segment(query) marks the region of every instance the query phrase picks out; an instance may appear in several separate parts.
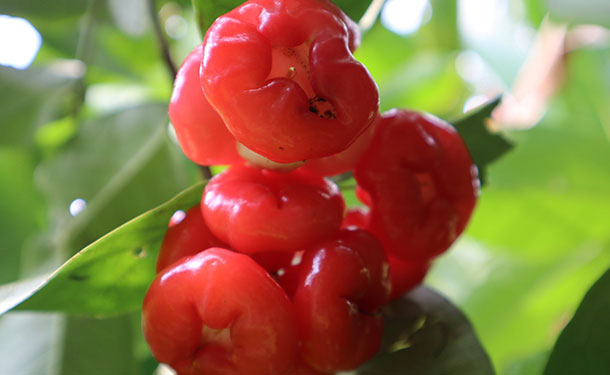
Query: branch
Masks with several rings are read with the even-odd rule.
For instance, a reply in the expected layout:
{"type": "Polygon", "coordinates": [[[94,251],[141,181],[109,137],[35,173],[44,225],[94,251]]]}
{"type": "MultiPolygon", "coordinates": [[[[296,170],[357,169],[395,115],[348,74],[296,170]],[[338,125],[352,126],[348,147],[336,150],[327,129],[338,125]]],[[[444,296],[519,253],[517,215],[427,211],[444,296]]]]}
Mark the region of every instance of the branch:
{"type": "Polygon", "coordinates": [[[164,60],[166,66],[171,75],[172,83],[177,73],[177,68],[171,57],[168,44],[163,32],[156,10],[156,5],[155,0],[148,0],[148,4],[149,12],[152,22],[155,34],[159,43],[163,60],[164,60]]]}
{"type": "Polygon", "coordinates": [[[85,80],[86,68],[91,58],[94,48],[93,44],[94,32],[98,20],[96,15],[100,13],[100,9],[103,1],[97,0],[90,2],[85,13],[82,18],[75,53],[75,59],[81,62],[85,68],[82,75],[74,84],[72,102],[70,110],[71,116],[75,119],[79,118],[87,89],[85,80]]]}
{"type": "MultiPolygon", "coordinates": [[[[177,68],[171,57],[169,46],[162,29],[156,10],[156,5],[155,0],[148,0],[148,4],[149,12],[152,22],[155,34],[159,43],[162,57],[171,76],[172,83],[174,81],[177,74],[177,68]]],[[[200,171],[204,179],[208,180],[213,176],[208,166],[200,166],[200,171]]]]}

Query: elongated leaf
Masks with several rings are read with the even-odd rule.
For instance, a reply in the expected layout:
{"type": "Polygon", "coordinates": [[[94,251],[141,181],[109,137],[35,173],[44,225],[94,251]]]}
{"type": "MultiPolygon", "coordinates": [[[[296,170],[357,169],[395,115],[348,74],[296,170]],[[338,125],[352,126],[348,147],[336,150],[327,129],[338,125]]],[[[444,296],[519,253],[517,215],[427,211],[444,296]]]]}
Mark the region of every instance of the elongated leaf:
{"type": "Polygon", "coordinates": [[[610,345],[608,344],[610,335],[610,269],[588,291],[573,318],[560,335],[551,354],[544,373],[548,375],[578,374],[583,375],[606,374],[610,373],[610,345]]]}
{"type": "Polygon", "coordinates": [[[474,161],[478,168],[481,181],[485,183],[485,171],[488,165],[496,160],[511,149],[513,145],[499,134],[492,133],[487,129],[486,124],[493,110],[500,103],[500,97],[475,110],[470,112],[463,118],[454,122],[454,125],[464,140],[474,161]]]}
{"type": "Polygon", "coordinates": [[[0,314],[15,308],[19,310],[58,311],[74,314],[98,316],[110,316],[139,309],[146,290],[154,277],[155,259],[170,218],[176,210],[189,208],[200,201],[204,182],[191,187],[163,205],[151,210],[123,225],[82,250],[69,260],[51,275],[43,279],[28,280],[6,285],[0,288],[0,314]]]}
{"type": "Polygon", "coordinates": [[[464,315],[444,297],[428,287],[421,286],[402,298],[383,308],[385,327],[382,347],[378,355],[357,370],[357,375],[377,375],[381,374],[404,375],[410,374],[427,375],[442,375],[449,374],[480,375],[495,374],[489,358],[479,341],[470,323],[464,315]]]}

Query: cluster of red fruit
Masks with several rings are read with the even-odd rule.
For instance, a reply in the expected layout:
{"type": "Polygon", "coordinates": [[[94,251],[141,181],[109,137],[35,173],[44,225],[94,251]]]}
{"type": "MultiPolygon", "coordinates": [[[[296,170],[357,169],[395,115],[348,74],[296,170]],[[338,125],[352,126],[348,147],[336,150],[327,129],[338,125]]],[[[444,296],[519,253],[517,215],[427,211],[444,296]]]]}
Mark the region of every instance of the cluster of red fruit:
{"type": "Polygon", "coordinates": [[[351,56],[360,39],[357,25],[328,0],[251,0],[216,20],[207,33],[204,42],[187,57],[178,74],[169,110],[181,146],[188,157],[201,165],[230,164],[230,168],[208,182],[200,205],[189,209],[182,220],[171,221],[157,263],[158,274],[146,296],[143,308],[143,331],[156,359],[174,368],[180,375],[211,374],[284,375],[327,374],[353,369],[372,357],[379,348],[383,326],[379,308],[421,283],[432,259],[446,250],[465,227],[475,203],[478,187],[476,169],[462,140],[450,125],[432,116],[398,109],[378,114],[379,91],[368,70],[351,56]],[[324,177],[352,170],[357,182],[357,196],[367,207],[347,211],[338,186],[324,177]]]}

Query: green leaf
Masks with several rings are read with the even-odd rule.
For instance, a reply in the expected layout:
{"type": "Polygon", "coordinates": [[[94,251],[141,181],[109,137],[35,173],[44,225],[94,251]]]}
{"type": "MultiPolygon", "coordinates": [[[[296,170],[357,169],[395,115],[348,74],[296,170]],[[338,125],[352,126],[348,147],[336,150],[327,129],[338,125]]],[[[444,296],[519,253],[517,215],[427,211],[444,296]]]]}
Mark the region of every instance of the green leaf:
{"type": "Polygon", "coordinates": [[[0,284],[14,281],[18,278],[23,260],[22,249],[28,237],[42,228],[46,216],[41,195],[34,187],[33,175],[35,164],[31,155],[21,148],[0,147],[0,198],[0,239],[0,284]]]}
{"type": "Polygon", "coordinates": [[[445,2],[434,9],[434,15],[429,23],[417,32],[406,36],[397,35],[378,22],[363,35],[362,45],[355,51],[355,57],[366,66],[379,85],[381,101],[381,112],[393,108],[409,108],[414,110],[428,112],[442,118],[453,118],[462,113],[463,101],[471,95],[471,89],[465,85],[456,68],[457,48],[452,40],[459,34],[455,25],[455,20],[451,21],[451,12],[455,17],[455,6],[445,2]]]}
{"type": "Polygon", "coordinates": [[[420,111],[431,113],[442,117],[446,114],[448,109],[455,110],[462,110],[455,98],[463,95],[462,81],[455,69],[455,55],[451,53],[422,52],[412,57],[408,58],[407,62],[403,62],[388,75],[380,89],[380,96],[383,102],[383,109],[398,108],[410,108],[420,111]]]}
{"type": "Polygon", "coordinates": [[[26,70],[19,70],[8,67],[0,66],[0,113],[2,113],[2,126],[0,126],[0,146],[7,145],[26,145],[31,143],[36,128],[53,119],[64,105],[74,84],[82,72],[78,71],[80,67],[76,62],[72,64],[58,64],[44,68],[32,67],[26,70]]]}
{"type": "Polygon", "coordinates": [[[36,173],[36,181],[49,202],[49,212],[54,225],[50,240],[53,246],[64,253],[64,259],[116,227],[139,214],[165,201],[194,182],[194,166],[186,160],[167,135],[167,108],[165,104],[147,104],[122,110],[82,124],[76,137],[52,158],[41,164],[36,173]],[[79,197],[87,203],[86,209],[74,216],[69,211],[70,204],[79,197]]]}
{"type": "Polygon", "coordinates": [[[607,342],[610,334],[610,322],[608,318],[610,310],[610,270],[608,270],[591,288],[584,297],[573,318],[560,335],[554,347],[544,372],[548,375],[576,374],[587,375],[610,373],[610,347],[607,342]]]}
{"type": "Polygon", "coordinates": [[[436,0],[429,0],[429,4],[434,15],[418,30],[416,38],[419,46],[425,48],[434,48],[449,52],[453,52],[464,48],[461,40],[462,31],[458,29],[458,2],[454,1],[436,0]]]}
{"type": "Polygon", "coordinates": [[[205,34],[210,25],[214,22],[216,18],[228,12],[244,2],[240,0],[192,0],[192,4],[195,12],[195,16],[202,36],[205,34]]]}
{"type": "Polygon", "coordinates": [[[382,309],[385,325],[382,346],[377,356],[357,370],[356,375],[367,375],[390,374],[397,375],[408,374],[429,375],[433,374],[476,375],[495,374],[489,358],[480,343],[471,325],[463,313],[440,294],[425,286],[421,286],[382,309]]]}
{"type": "Polygon", "coordinates": [[[3,0],[0,6],[0,14],[6,14],[28,18],[32,16],[36,16],[52,18],[60,18],[74,16],[82,14],[86,9],[89,2],[84,0],[56,0],[51,2],[44,0],[3,0]]]}
{"type": "Polygon", "coordinates": [[[540,374],[543,372],[544,366],[548,357],[548,351],[542,351],[527,356],[523,358],[512,363],[507,368],[504,374],[507,375],[540,374]]]}
{"type": "Polygon", "coordinates": [[[65,330],[63,344],[63,356],[61,363],[60,375],[106,375],[110,374],[123,375],[131,375],[136,373],[137,365],[133,350],[133,330],[131,326],[135,323],[130,315],[125,315],[106,319],[97,319],[86,317],[66,317],[65,330]],[[90,339],[95,336],[95,340],[90,339]]]}
{"type": "Polygon", "coordinates": [[[479,175],[482,183],[485,182],[486,167],[511,149],[513,145],[499,134],[491,133],[487,128],[486,124],[493,110],[500,103],[500,98],[498,98],[477,109],[470,112],[463,118],[454,122],[455,127],[462,137],[468,148],[473,159],[479,170],[479,175]]]}
{"type": "MultiPolygon", "coordinates": [[[[539,125],[527,131],[514,131],[509,135],[519,146],[488,168],[489,185],[482,193],[465,236],[447,254],[436,261],[426,281],[446,294],[468,314],[500,375],[508,374],[513,365],[537,354],[546,355],[568,319],[572,316],[583,295],[610,264],[610,232],[608,228],[608,213],[610,209],[610,175],[607,170],[610,163],[609,131],[610,73],[607,67],[610,49],[574,51],[570,56],[563,86],[539,125]]],[[[514,374],[541,374],[546,362],[544,357],[538,371],[521,371],[514,374]]]]}
{"type": "Polygon", "coordinates": [[[349,17],[357,22],[362,18],[372,1],[370,0],[333,0],[333,2],[343,10],[349,17]]]}
{"type": "Polygon", "coordinates": [[[156,257],[170,218],[176,210],[187,209],[200,201],[204,183],[200,183],[191,187],[164,204],[143,214],[114,230],[79,252],[52,274],[42,279],[30,279],[0,287],[0,314],[15,308],[19,310],[58,311],[74,314],[93,316],[110,316],[139,309],[145,292],[154,277],[156,257]]]}
{"type": "Polygon", "coordinates": [[[524,6],[527,11],[526,15],[533,27],[538,27],[541,23],[548,11],[547,9],[547,5],[545,0],[524,0],[523,3],[524,6]]]}

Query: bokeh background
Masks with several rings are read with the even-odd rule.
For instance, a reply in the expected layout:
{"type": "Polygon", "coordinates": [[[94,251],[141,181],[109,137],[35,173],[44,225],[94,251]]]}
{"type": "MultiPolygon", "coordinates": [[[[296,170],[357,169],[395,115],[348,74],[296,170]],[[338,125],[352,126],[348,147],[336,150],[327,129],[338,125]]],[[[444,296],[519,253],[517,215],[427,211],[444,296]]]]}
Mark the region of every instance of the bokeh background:
{"type": "MultiPolygon", "coordinates": [[[[503,93],[504,98],[488,125],[512,141],[516,147],[490,167],[477,209],[466,233],[450,251],[436,262],[425,282],[449,297],[468,316],[499,374],[540,374],[561,330],[570,319],[586,291],[610,266],[610,34],[610,3],[603,0],[392,0],[374,1],[360,23],[366,31],[356,57],[366,65],[380,86],[382,110],[399,107],[428,111],[449,121],[503,93]]],[[[3,0],[0,4],[0,283],[5,284],[51,271],[78,250],[129,219],[161,203],[202,178],[200,170],[183,156],[174,140],[166,112],[173,81],[172,70],[201,39],[190,1],[108,0],[75,1],[3,0]]],[[[0,374],[151,374],[158,368],[141,338],[138,313],[102,320],[53,314],[14,312],[0,317],[0,374]]],[[[348,190],[348,202],[357,204],[348,190]]]]}

